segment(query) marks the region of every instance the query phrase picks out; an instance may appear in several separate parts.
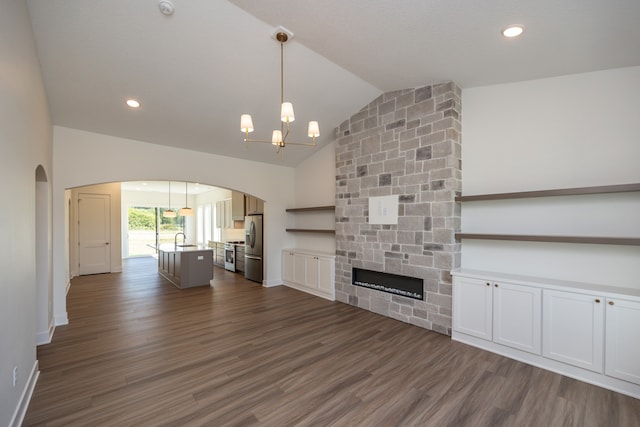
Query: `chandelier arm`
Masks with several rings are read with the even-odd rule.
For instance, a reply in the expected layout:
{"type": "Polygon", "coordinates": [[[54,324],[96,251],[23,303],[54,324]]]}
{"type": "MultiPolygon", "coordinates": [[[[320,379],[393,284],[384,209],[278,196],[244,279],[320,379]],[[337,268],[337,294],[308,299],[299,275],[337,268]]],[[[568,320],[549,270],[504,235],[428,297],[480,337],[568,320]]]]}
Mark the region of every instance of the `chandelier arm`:
{"type": "Polygon", "coordinates": [[[306,146],[310,146],[314,147],[318,145],[314,142],[316,141],[310,143],[296,142],[291,142],[287,141],[286,144],[287,145],[297,145],[306,146]]]}
{"type": "Polygon", "coordinates": [[[252,139],[248,138],[244,138],[244,142],[250,142],[267,143],[272,144],[274,143],[270,140],[252,139]]]}

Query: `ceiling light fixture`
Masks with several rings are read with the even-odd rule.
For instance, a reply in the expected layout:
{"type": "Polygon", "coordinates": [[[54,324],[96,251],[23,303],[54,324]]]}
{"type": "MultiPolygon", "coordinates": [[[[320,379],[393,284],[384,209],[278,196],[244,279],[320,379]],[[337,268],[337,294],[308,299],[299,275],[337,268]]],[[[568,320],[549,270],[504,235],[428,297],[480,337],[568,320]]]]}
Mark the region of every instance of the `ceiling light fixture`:
{"type": "Polygon", "coordinates": [[[140,102],[134,99],[127,99],[126,102],[127,105],[132,108],[139,108],[140,106],[140,102]]]}
{"type": "Polygon", "coordinates": [[[188,203],[187,199],[188,193],[188,184],[189,183],[185,182],[185,207],[181,208],[178,212],[180,216],[193,216],[194,214],[193,209],[188,207],[188,203]]]}
{"type": "Polygon", "coordinates": [[[173,218],[176,217],[176,213],[175,211],[171,209],[171,181],[169,181],[169,209],[165,210],[163,213],[163,217],[169,218],[173,218]]]}
{"type": "Polygon", "coordinates": [[[292,103],[284,101],[283,53],[284,45],[289,39],[293,37],[293,33],[281,27],[277,27],[275,35],[275,39],[280,43],[280,73],[281,95],[280,99],[281,103],[281,119],[280,130],[273,130],[271,140],[253,139],[249,139],[249,133],[254,131],[251,114],[241,114],[241,131],[245,133],[244,143],[251,142],[270,143],[276,146],[276,154],[287,145],[293,145],[316,146],[315,138],[320,136],[318,121],[310,121],[308,125],[308,136],[312,138],[312,143],[293,142],[287,141],[290,131],[290,125],[295,119],[292,103]]]}
{"type": "Polygon", "coordinates": [[[511,38],[516,37],[520,35],[524,32],[524,27],[521,25],[511,25],[501,31],[504,37],[511,38]]]}

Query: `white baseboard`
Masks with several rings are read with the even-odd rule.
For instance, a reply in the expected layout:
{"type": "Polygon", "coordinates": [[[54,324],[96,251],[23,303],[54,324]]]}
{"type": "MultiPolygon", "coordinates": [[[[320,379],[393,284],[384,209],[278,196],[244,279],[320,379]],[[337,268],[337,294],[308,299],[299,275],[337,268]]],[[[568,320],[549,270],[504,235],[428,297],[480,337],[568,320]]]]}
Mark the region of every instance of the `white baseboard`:
{"type": "Polygon", "coordinates": [[[60,326],[69,324],[67,312],[66,312],[62,315],[57,315],[54,317],[55,325],[56,326],[60,326]]]}
{"type": "Polygon", "coordinates": [[[283,285],[282,280],[277,279],[274,279],[270,280],[264,280],[263,283],[263,287],[273,287],[283,285]]]}
{"type": "Polygon", "coordinates": [[[71,284],[71,280],[69,280],[66,285],[65,288],[65,295],[68,295],[68,293],[70,289],[71,284]]]}
{"type": "Polygon", "coordinates": [[[48,344],[51,342],[55,329],[55,324],[50,324],[49,327],[48,331],[44,332],[37,333],[36,336],[36,346],[48,344]]]}
{"type": "Polygon", "coordinates": [[[293,283],[285,282],[284,285],[291,288],[307,293],[333,301],[335,301],[335,295],[330,293],[326,293],[322,291],[310,288],[293,283]]]}
{"type": "Polygon", "coordinates": [[[11,427],[19,427],[21,426],[28,407],[39,376],[38,361],[36,360],[30,374],[29,378],[21,395],[9,425],[11,427]]]}

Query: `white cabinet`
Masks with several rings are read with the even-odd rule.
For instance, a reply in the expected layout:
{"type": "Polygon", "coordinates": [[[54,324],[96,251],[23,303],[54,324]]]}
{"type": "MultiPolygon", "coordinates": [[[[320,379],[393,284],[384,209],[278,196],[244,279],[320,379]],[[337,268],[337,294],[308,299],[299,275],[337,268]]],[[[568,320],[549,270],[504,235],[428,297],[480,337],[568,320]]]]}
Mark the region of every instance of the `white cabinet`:
{"type": "Polygon", "coordinates": [[[463,277],[455,277],[453,285],[453,329],[460,332],[487,340],[492,340],[492,330],[493,294],[491,284],[489,281],[463,277]]]}
{"type": "Polygon", "coordinates": [[[604,298],[588,294],[545,289],[543,293],[543,355],[548,358],[586,369],[601,373],[603,369],[604,343],[604,298]]]}
{"type": "Polygon", "coordinates": [[[493,341],[510,347],[536,354],[541,354],[541,290],[537,288],[501,282],[493,284],[493,341]]]}
{"type": "Polygon", "coordinates": [[[606,305],[606,332],[605,373],[610,376],[640,385],[640,302],[608,297],[606,305]]]}
{"type": "Polygon", "coordinates": [[[286,283],[290,283],[294,281],[294,253],[286,250],[282,252],[282,269],[283,281],[286,283]]]}
{"type": "Polygon", "coordinates": [[[334,294],[335,266],[335,262],[333,258],[321,257],[317,257],[318,273],[318,280],[317,287],[319,291],[332,295],[334,294]]]}
{"type": "Polygon", "coordinates": [[[541,293],[539,289],[526,286],[461,277],[455,277],[453,284],[453,298],[454,302],[453,319],[453,330],[521,350],[536,354],[541,354],[541,334],[540,323],[541,293]]]}
{"type": "Polygon", "coordinates": [[[640,398],[640,290],[632,288],[613,288],[605,286],[474,270],[457,269],[453,271],[452,339],[593,384],[640,398]]]}
{"type": "MultiPolygon", "coordinates": [[[[224,229],[234,228],[234,216],[237,216],[237,214],[234,210],[234,204],[233,199],[227,199],[218,201],[215,205],[216,207],[216,227],[224,229]]],[[[244,220],[244,216],[242,216],[242,220],[244,220]]],[[[241,195],[243,193],[238,193],[241,195]]],[[[241,212],[244,213],[244,210],[241,212]]]]}
{"type": "Polygon", "coordinates": [[[318,253],[310,251],[303,251],[293,249],[282,251],[282,265],[283,283],[290,287],[332,300],[335,299],[334,281],[335,271],[335,255],[318,253]]]}

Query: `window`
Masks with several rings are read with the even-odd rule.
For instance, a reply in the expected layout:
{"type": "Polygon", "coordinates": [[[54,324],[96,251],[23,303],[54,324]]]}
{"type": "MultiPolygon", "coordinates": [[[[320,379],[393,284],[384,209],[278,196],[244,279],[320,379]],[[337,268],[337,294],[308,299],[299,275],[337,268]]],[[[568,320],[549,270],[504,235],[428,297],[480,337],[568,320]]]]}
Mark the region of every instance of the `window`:
{"type": "Polygon", "coordinates": [[[197,239],[199,244],[207,245],[209,240],[215,240],[212,234],[212,208],[210,204],[205,205],[197,206],[197,239]]]}

